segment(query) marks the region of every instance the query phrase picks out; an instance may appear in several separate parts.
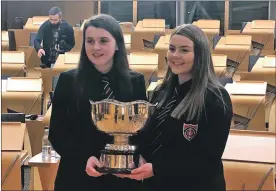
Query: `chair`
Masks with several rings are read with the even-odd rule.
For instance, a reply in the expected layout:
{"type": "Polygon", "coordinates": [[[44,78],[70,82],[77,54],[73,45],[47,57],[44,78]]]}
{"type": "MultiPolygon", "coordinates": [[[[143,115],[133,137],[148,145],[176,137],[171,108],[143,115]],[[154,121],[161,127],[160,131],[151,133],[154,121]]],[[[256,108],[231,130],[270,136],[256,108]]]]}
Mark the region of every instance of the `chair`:
{"type": "MultiPolygon", "coordinates": [[[[2,122],[16,122],[25,123],[25,114],[23,113],[14,113],[14,110],[13,113],[3,113],[1,114],[1,118],[2,122]]],[[[24,186],[24,179],[25,181],[24,174],[24,168],[22,165],[21,170],[21,175],[22,173],[21,177],[22,187],[24,186]]]]}
{"type": "Polygon", "coordinates": [[[33,46],[34,45],[34,41],[37,34],[36,32],[32,32],[31,31],[30,36],[29,46],[33,46]]]}
{"type": "Polygon", "coordinates": [[[23,17],[15,17],[14,21],[11,23],[11,29],[23,29],[24,24],[23,17]]]}
{"type": "Polygon", "coordinates": [[[9,44],[9,51],[16,51],[16,45],[15,32],[13,30],[9,30],[8,32],[9,44]]]}

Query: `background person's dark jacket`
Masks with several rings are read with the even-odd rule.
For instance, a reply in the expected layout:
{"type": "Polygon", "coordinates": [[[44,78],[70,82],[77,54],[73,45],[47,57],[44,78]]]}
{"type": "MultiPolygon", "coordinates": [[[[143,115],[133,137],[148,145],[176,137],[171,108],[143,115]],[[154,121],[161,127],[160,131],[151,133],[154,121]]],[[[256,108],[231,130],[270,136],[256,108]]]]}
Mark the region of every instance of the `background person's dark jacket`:
{"type": "MultiPolygon", "coordinates": [[[[50,21],[45,21],[41,26],[39,29],[34,41],[34,47],[38,53],[38,50],[42,48],[45,52],[45,56],[41,56],[41,63],[48,65],[52,63],[48,63],[49,54],[52,43],[53,38],[52,35],[52,29],[50,21]],[[41,42],[43,42],[42,46],[41,47],[41,42]]],[[[62,51],[64,52],[68,52],[69,51],[75,46],[75,42],[74,31],[71,25],[70,25],[64,20],[62,20],[60,24],[60,28],[59,41],[63,40],[63,47],[62,51]]]]}

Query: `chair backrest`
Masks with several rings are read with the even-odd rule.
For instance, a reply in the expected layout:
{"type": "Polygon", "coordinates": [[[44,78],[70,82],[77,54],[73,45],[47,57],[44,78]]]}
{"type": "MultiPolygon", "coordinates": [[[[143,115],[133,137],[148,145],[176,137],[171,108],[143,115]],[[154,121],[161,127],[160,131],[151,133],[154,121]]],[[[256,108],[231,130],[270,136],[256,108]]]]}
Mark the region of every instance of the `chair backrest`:
{"type": "Polygon", "coordinates": [[[1,117],[2,122],[18,122],[25,123],[25,114],[23,113],[3,113],[2,112],[1,117]]]}
{"type": "Polygon", "coordinates": [[[13,30],[9,30],[8,32],[9,44],[9,51],[16,51],[16,45],[15,32],[13,30]]]}
{"type": "Polygon", "coordinates": [[[23,29],[24,24],[23,17],[15,17],[15,18],[11,24],[11,29],[23,29]]]}
{"type": "Polygon", "coordinates": [[[30,32],[30,37],[29,46],[33,46],[34,45],[34,41],[37,34],[36,32],[30,32]]]}

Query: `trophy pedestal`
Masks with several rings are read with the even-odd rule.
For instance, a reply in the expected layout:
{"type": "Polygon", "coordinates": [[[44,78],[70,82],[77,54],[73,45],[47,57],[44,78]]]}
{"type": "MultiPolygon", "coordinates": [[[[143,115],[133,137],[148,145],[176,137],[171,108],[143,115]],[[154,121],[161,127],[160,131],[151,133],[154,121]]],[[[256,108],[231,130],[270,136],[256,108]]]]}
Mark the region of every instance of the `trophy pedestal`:
{"type": "Polygon", "coordinates": [[[136,152],[136,147],[131,145],[115,145],[110,144],[106,145],[105,150],[102,150],[100,160],[103,165],[103,167],[97,169],[98,172],[110,174],[130,174],[133,169],[136,168],[136,164],[137,164],[139,160],[139,156],[136,152]]]}

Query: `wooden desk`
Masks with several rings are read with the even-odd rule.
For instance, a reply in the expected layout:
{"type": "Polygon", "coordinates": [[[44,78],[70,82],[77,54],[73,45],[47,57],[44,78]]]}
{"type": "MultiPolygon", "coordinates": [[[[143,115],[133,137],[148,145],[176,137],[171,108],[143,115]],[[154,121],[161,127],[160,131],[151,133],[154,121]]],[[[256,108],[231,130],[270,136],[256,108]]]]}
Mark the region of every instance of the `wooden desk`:
{"type": "Polygon", "coordinates": [[[8,32],[9,31],[1,31],[1,41],[9,41],[8,32]]]}
{"type": "Polygon", "coordinates": [[[1,45],[2,51],[7,51],[9,48],[9,44],[8,31],[1,31],[1,45]]]}
{"type": "Polygon", "coordinates": [[[21,190],[21,167],[25,162],[28,158],[28,151],[24,150],[22,152],[24,139],[26,132],[26,125],[25,123],[15,122],[3,122],[1,123],[2,127],[2,146],[1,150],[2,156],[1,163],[2,161],[2,177],[1,175],[2,181],[3,181],[1,185],[3,190],[21,190]]]}
{"type": "Polygon", "coordinates": [[[154,52],[158,54],[158,69],[160,69],[161,70],[166,68],[166,59],[169,47],[170,36],[172,35],[169,34],[164,35],[166,36],[161,36],[158,41],[156,45],[155,46],[154,52]]]}
{"type": "Polygon", "coordinates": [[[250,73],[248,73],[240,74],[241,80],[261,81],[264,81],[273,86],[276,86],[276,64],[275,66],[276,60],[276,55],[267,55],[267,56],[259,58],[256,63],[253,67],[250,73]]]}
{"type": "Polygon", "coordinates": [[[210,45],[210,49],[213,50],[214,46],[214,38],[219,35],[220,31],[220,21],[218,20],[207,20],[201,19],[192,23],[197,26],[202,29],[202,30],[206,35],[208,39],[210,45]]]}
{"type": "Polygon", "coordinates": [[[75,45],[71,50],[70,52],[80,52],[82,47],[83,41],[83,31],[79,28],[81,27],[74,27],[74,33],[75,41],[75,45]]]}
{"type": "Polygon", "coordinates": [[[19,46],[18,49],[18,51],[23,51],[25,54],[25,58],[26,72],[26,76],[29,77],[41,77],[41,73],[34,68],[39,67],[41,62],[39,56],[38,58],[37,53],[34,47],[28,46],[19,46]]]}
{"type": "MultiPolygon", "coordinates": [[[[246,26],[245,27],[242,31],[242,34],[247,35],[251,35],[252,37],[252,42],[255,42],[262,44],[263,46],[261,53],[261,55],[273,54],[274,50],[275,22],[274,20],[255,20],[251,22],[247,22],[246,26]]],[[[253,43],[253,47],[255,46],[254,43],[253,43]]]]}
{"type": "Polygon", "coordinates": [[[237,132],[233,132],[229,135],[225,150],[222,157],[223,160],[235,161],[244,162],[251,162],[271,164],[275,164],[276,148],[275,141],[276,143],[276,134],[262,134],[258,135],[257,131],[255,134],[251,133],[240,133],[236,131],[237,132]]]}
{"type": "Polygon", "coordinates": [[[130,55],[131,49],[131,34],[125,33],[123,34],[124,38],[125,47],[128,55],[129,53],[130,55]]]}
{"type": "Polygon", "coordinates": [[[52,90],[52,78],[55,76],[59,75],[59,72],[54,71],[53,68],[45,68],[37,67],[33,69],[37,72],[40,72],[40,75],[42,79],[43,83],[43,91],[44,95],[48,96],[49,92],[53,91],[52,90]]]}
{"type": "Polygon", "coordinates": [[[245,185],[244,190],[256,190],[264,177],[269,171],[273,167],[273,171],[269,175],[264,185],[262,190],[275,190],[275,151],[276,147],[275,143],[276,139],[276,133],[251,131],[231,130],[228,139],[225,150],[222,157],[223,161],[226,184],[227,190],[242,190],[244,183],[245,185]]]}
{"type": "Polygon", "coordinates": [[[233,117],[233,119],[239,122],[243,126],[247,127],[248,130],[264,131],[266,130],[265,121],[265,95],[267,86],[266,82],[239,81],[231,84],[226,84],[225,88],[229,92],[230,96],[233,106],[233,113],[241,117],[241,120],[236,116],[233,117]]]}
{"type": "Polygon", "coordinates": [[[43,161],[42,158],[42,153],[40,153],[38,154],[29,160],[28,165],[31,166],[31,171],[32,175],[31,182],[31,190],[53,190],[54,188],[54,183],[56,176],[57,171],[59,164],[59,158],[56,158],[52,157],[51,161],[43,161]]]}
{"type": "Polygon", "coordinates": [[[42,80],[38,79],[20,78],[13,78],[6,80],[2,80],[2,84],[5,86],[2,86],[2,111],[6,111],[7,113],[7,108],[9,108],[18,112],[22,112],[28,114],[38,114],[38,116],[41,112],[41,101],[42,90],[41,88],[42,84],[42,80]]]}
{"type": "Polygon", "coordinates": [[[1,178],[2,182],[1,186],[2,190],[22,190],[21,177],[21,153],[20,151],[14,152],[2,151],[1,154],[2,155],[1,160],[1,178]]]}
{"type": "Polygon", "coordinates": [[[121,29],[123,33],[126,33],[131,34],[134,30],[134,26],[132,22],[121,22],[119,23],[121,28],[121,29]]]}
{"type": "Polygon", "coordinates": [[[224,175],[226,183],[226,190],[275,190],[275,175],[274,173],[275,169],[274,165],[262,163],[245,162],[223,161],[224,171],[224,175]],[[264,184],[262,185],[262,189],[258,189],[261,184],[264,181],[264,184]],[[267,177],[265,181],[264,180],[264,179],[267,174],[267,177]]]}
{"type": "Polygon", "coordinates": [[[30,33],[35,32],[36,34],[37,30],[38,29],[9,29],[9,31],[13,31],[15,36],[16,46],[16,50],[19,50],[19,48],[23,49],[24,48],[29,47],[30,43],[30,33]]]}
{"type": "Polygon", "coordinates": [[[165,35],[165,20],[161,19],[145,19],[141,21],[139,21],[134,30],[134,31],[131,36],[131,52],[140,51],[148,51],[148,50],[144,48],[143,38],[145,40],[147,40],[153,42],[155,34],[156,35],[165,35]]]}
{"type": "Polygon", "coordinates": [[[21,163],[24,163],[27,158],[33,156],[31,155],[32,153],[30,143],[29,134],[25,123],[15,122],[3,122],[1,123],[2,127],[2,151],[12,152],[16,151],[20,151],[23,149],[26,151],[22,151],[21,158],[21,163]]]}
{"type": "Polygon", "coordinates": [[[225,76],[225,73],[227,69],[227,55],[221,54],[212,54],[212,56],[213,64],[216,75],[216,76],[220,77],[225,76]]]}
{"type": "Polygon", "coordinates": [[[238,65],[237,72],[240,73],[247,73],[248,71],[249,60],[249,56],[251,49],[251,36],[234,35],[230,35],[225,37],[221,37],[221,38],[214,49],[213,53],[216,54],[222,54],[227,55],[227,59],[228,63],[229,61],[239,63],[238,65]]]}
{"type": "Polygon", "coordinates": [[[40,116],[35,120],[26,120],[26,126],[28,133],[30,142],[31,152],[32,155],[30,156],[34,156],[41,152],[42,152],[42,137],[43,139],[45,125],[42,122],[43,118],[44,117],[40,116]]]}
{"type": "Polygon", "coordinates": [[[24,27],[24,29],[33,29],[38,30],[43,23],[49,19],[49,17],[47,16],[35,16],[31,18],[28,18],[28,19],[24,27]]]}
{"type": "Polygon", "coordinates": [[[133,52],[129,55],[128,56],[128,62],[129,60],[130,67],[132,70],[137,71],[143,73],[145,78],[146,83],[146,85],[152,76],[157,76],[158,64],[158,54],[154,53],[137,52],[133,52]]]}
{"type": "Polygon", "coordinates": [[[58,74],[67,70],[69,70],[77,68],[78,61],[79,57],[79,52],[69,52],[71,53],[61,54],[59,55],[54,66],[52,70],[56,73],[58,74]],[[69,57],[73,60],[70,61],[70,63],[66,63],[65,60],[69,60],[69,59],[65,57],[69,57]]]}
{"type": "Polygon", "coordinates": [[[2,61],[1,59],[2,67],[2,75],[20,77],[24,77],[25,75],[25,56],[24,52],[18,51],[3,51],[2,54],[2,61]]]}

